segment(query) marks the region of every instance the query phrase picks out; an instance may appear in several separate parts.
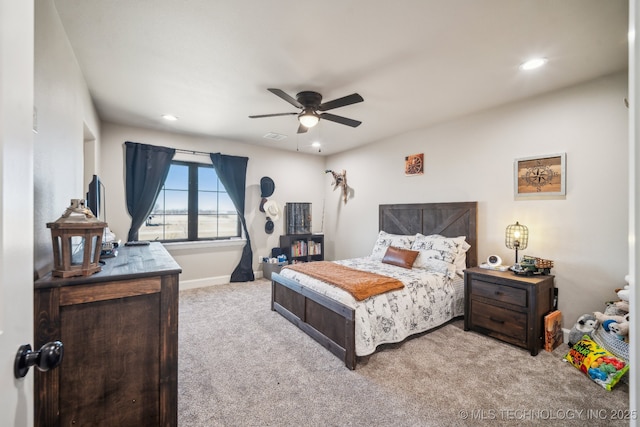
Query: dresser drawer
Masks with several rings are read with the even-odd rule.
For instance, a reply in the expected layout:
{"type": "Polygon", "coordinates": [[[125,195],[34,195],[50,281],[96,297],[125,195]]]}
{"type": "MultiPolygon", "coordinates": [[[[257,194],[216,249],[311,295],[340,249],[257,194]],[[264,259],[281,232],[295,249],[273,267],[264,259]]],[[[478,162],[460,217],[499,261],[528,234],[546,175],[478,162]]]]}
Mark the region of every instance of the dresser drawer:
{"type": "Polygon", "coordinates": [[[514,339],[522,343],[526,343],[527,339],[527,314],[487,304],[475,300],[471,302],[472,330],[477,327],[503,335],[514,339]]]}
{"type": "Polygon", "coordinates": [[[470,296],[478,296],[522,307],[527,307],[527,291],[524,289],[487,282],[473,278],[471,282],[470,296]]]}

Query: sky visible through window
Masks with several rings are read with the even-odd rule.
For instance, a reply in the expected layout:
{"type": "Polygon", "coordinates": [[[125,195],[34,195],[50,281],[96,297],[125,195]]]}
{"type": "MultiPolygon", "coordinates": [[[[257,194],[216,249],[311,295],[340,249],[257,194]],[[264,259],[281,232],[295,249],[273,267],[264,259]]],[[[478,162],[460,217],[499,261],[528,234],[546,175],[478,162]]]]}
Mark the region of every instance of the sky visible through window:
{"type": "MultiPolygon", "coordinates": [[[[231,214],[235,214],[236,210],[231,200],[220,184],[215,169],[208,167],[198,167],[198,183],[199,187],[198,202],[198,212],[204,214],[210,213],[231,214]],[[218,206],[219,212],[215,207],[218,206]]],[[[165,182],[164,190],[159,196],[154,209],[154,213],[171,212],[175,213],[182,212],[186,212],[188,204],[188,166],[172,164],[165,182]]]]}

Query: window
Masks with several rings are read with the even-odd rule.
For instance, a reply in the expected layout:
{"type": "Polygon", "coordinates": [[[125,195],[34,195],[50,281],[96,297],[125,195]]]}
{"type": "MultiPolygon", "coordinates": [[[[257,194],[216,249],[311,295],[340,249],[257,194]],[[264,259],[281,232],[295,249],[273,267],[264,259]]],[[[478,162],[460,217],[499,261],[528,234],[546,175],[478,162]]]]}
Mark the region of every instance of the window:
{"type": "Polygon", "coordinates": [[[220,181],[212,165],[189,162],[173,161],[171,165],[166,179],[150,215],[139,231],[139,240],[158,240],[167,242],[176,241],[188,241],[226,239],[241,236],[241,224],[236,210],[226,190],[220,181]]]}

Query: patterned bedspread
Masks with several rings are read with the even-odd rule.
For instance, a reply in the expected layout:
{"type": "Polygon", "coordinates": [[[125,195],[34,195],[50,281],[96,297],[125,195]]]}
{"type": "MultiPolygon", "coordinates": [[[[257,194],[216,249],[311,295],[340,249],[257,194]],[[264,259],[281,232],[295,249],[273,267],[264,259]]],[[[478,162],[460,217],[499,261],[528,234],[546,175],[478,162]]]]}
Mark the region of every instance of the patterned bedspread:
{"type": "Polygon", "coordinates": [[[304,286],[354,309],[356,316],[355,328],[357,356],[365,356],[373,353],[379,344],[400,342],[411,335],[426,331],[445,323],[451,319],[464,314],[464,287],[462,278],[457,277],[453,280],[440,273],[430,272],[423,269],[408,269],[382,263],[369,257],[335,261],[335,262],[352,268],[377,273],[395,278],[405,283],[405,288],[369,298],[358,302],[348,292],[326,283],[290,269],[282,269],[281,275],[292,279],[304,286]]]}

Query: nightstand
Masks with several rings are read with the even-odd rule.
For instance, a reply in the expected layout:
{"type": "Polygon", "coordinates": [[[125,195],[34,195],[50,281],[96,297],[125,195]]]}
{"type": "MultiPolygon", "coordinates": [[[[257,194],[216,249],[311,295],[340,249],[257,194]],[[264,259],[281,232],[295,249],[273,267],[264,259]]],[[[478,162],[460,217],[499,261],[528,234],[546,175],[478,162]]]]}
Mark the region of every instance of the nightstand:
{"type": "Polygon", "coordinates": [[[554,275],[519,276],[510,271],[502,272],[475,267],[465,270],[464,284],[465,288],[465,310],[464,329],[475,331],[529,350],[532,356],[536,356],[544,344],[544,316],[554,309],[554,275]]]}

